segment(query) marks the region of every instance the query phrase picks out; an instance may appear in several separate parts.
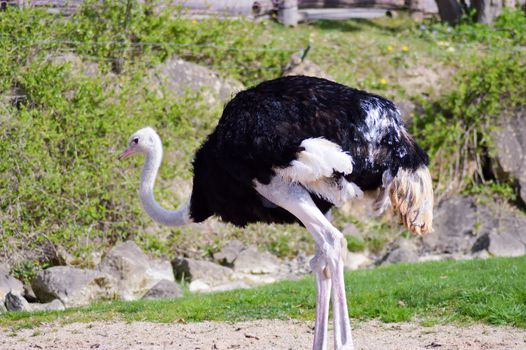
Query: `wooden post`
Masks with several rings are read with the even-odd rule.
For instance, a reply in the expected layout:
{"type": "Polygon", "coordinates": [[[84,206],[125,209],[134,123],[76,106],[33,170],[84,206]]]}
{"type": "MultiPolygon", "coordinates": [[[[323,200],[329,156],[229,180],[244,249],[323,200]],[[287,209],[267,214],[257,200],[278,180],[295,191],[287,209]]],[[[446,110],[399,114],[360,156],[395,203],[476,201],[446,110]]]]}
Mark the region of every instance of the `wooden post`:
{"type": "Polygon", "coordinates": [[[299,18],[298,9],[298,0],[283,0],[280,6],[278,13],[278,21],[286,26],[296,26],[298,22],[299,18]]]}

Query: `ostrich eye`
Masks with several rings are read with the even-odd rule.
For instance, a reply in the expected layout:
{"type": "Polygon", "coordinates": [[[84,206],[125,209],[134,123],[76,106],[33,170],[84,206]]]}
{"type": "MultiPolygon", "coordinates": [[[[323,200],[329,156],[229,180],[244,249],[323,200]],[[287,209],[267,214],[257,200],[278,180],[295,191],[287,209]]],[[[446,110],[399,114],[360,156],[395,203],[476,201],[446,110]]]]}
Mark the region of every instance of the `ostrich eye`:
{"type": "Polygon", "coordinates": [[[132,140],[132,141],[134,144],[138,144],[139,140],[139,138],[137,137],[132,140]]]}

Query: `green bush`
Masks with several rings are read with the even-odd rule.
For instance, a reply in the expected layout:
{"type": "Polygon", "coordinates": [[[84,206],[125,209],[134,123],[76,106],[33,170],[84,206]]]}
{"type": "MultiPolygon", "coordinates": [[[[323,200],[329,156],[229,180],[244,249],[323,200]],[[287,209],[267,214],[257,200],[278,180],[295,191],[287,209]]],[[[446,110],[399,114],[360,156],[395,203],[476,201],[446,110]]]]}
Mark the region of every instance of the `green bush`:
{"type": "MultiPolygon", "coordinates": [[[[520,53],[509,52],[492,55],[484,59],[473,68],[459,72],[455,79],[454,89],[433,102],[424,102],[425,111],[414,120],[413,130],[424,147],[429,151],[432,163],[432,171],[438,183],[439,192],[451,192],[469,190],[485,179],[484,168],[493,152],[492,135],[500,118],[513,112],[516,107],[524,104],[526,97],[526,85],[523,81],[526,77],[526,62],[520,53]]],[[[499,189],[501,193],[510,193],[499,189]]]]}
{"type": "Polygon", "coordinates": [[[355,236],[346,236],[347,243],[347,247],[348,251],[353,252],[360,252],[364,250],[366,246],[366,243],[363,238],[355,236]]]}
{"type": "MultiPolygon", "coordinates": [[[[249,84],[267,78],[274,77],[291,52],[265,49],[275,46],[274,41],[260,39],[266,26],[248,21],[223,21],[211,19],[198,22],[186,19],[171,8],[158,14],[136,1],[112,2],[88,1],[72,18],[58,17],[40,10],[8,8],[0,18],[0,150],[0,246],[12,248],[12,237],[16,243],[26,240],[24,248],[31,249],[47,242],[64,245],[68,250],[78,253],[136,235],[144,224],[138,197],[136,193],[140,160],[131,161],[136,167],[114,161],[130,134],[142,126],[150,125],[158,129],[166,148],[178,155],[177,163],[167,161],[161,169],[157,198],[162,202],[166,199],[168,183],[176,177],[191,178],[190,165],[193,153],[220,115],[220,106],[207,106],[198,96],[190,95],[177,99],[161,97],[144,84],[148,68],[174,55],[206,65],[228,67],[219,69],[249,84]],[[71,50],[85,63],[96,62],[102,74],[87,76],[78,72],[69,64],[53,64],[53,58],[71,50]],[[9,96],[19,94],[26,96],[15,101],[9,96]],[[111,70],[120,74],[108,75],[111,70]],[[263,50],[250,50],[256,46],[263,50]]],[[[144,235],[136,238],[148,248],[166,252],[166,247],[144,235]]],[[[165,206],[177,205],[171,199],[165,206]]]]}
{"type": "Polygon", "coordinates": [[[516,9],[504,8],[502,14],[497,17],[492,25],[488,25],[474,22],[472,18],[467,16],[458,24],[454,28],[450,27],[446,24],[431,20],[430,26],[425,26],[426,30],[418,32],[426,39],[437,40],[451,40],[457,43],[466,44],[470,44],[474,43],[480,46],[483,45],[492,48],[501,48],[505,47],[514,49],[518,46],[522,46],[526,45],[526,12],[516,9]]]}
{"type": "MultiPolygon", "coordinates": [[[[189,147],[195,147],[198,141],[187,134],[193,132],[188,117],[198,114],[206,116],[207,112],[193,100],[176,101],[157,97],[154,92],[140,91],[142,97],[130,104],[127,97],[133,93],[133,79],[122,81],[123,89],[119,92],[103,89],[101,79],[72,77],[64,67],[38,61],[23,68],[18,77],[18,83],[27,95],[27,101],[17,109],[9,108],[10,117],[1,121],[3,131],[0,135],[0,152],[3,156],[0,162],[0,208],[4,214],[0,219],[4,239],[10,236],[30,235],[35,237],[35,243],[49,238],[52,242],[79,247],[78,240],[111,242],[131,236],[142,223],[138,214],[140,209],[136,193],[136,176],[130,181],[125,170],[128,166],[114,162],[117,154],[133,131],[145,125],[151,125],[157,128],[162,136],[172,140],[184,134],[189,147]]],[[[163,167],[163,177],[172,178],[176,174],[188,174],[188,165],[173,164],[163,167]],[[168,177],[166,169],[172,171],[168,177]]],[[[189,152],[182,146],[183,153],[182,162],[189,163],[189,152]]]]}

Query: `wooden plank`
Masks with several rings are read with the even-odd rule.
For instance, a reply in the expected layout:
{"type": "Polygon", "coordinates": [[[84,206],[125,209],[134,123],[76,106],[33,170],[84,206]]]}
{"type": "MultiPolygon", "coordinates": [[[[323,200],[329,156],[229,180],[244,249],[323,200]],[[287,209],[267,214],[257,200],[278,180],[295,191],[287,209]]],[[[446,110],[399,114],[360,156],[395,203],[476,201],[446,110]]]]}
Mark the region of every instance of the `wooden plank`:
{"type": "Polygon", "coordinates": [[[386,9],[366,8],[353,8],[351,9],[302,9],[298,11],[302,21],[315,20],[320,20],[324,19],[329,20],[362,19],[368,19],[382,17],[386,15],[386,9]]]}
{"type": "Polygon", "coordinates": [[[299,9],[306,9],[321,8],[329,9],[338,8],[354,8],[358,7],[366,8],[373,7],[393,9],[403,8],[407,7],[406,0],[300,0],[298,4],[299,9]]]}
{"type": "Polygon", "coordinates": [[[231,15],[252,15],[254,0],[175,0],[170,2],[170,5],[181,5],[192,13],[227,13],[231,15]]]}

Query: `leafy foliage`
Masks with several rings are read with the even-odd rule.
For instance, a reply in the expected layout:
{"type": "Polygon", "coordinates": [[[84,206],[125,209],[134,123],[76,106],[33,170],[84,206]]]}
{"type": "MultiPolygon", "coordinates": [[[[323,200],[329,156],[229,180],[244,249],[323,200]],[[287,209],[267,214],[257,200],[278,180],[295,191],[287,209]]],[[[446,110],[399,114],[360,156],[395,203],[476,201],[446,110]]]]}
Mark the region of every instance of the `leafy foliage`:
{"type": "Polygon", "coordinates": [[[505,8],[500,16],[498,16],[492,26],[482,24],[472,20],[469,16],[465,17],[460,23],[453,28],[443,23],[433,21],[428,25],[424,25],[425,30],[419,33],[426,39],[439,40],[452,40],[458,43],[462,43],[466,44],[473,43],[492,47],[517,46],[522,46],[526,45],[526,16],[524,11],[514,10],[509,8],[505,8]]]}
{"type": "Polygon", "coordinates": [[[523,82],[526,75],[526,62],[520,53],[504,53],[485,58],[474,68],[459,73],[455,80],[455,88],[431,104],[424,102],[425,112],[416,119],[413,126],[415,134],[420,138],[423,145],[431,154],[433,173],[437,180],[439,190],[446,193],[473,188],[478,182],[486,180],[485,168],[489,157],[493,155],[492,133],[497,126],[500,117],[510,113],[526,100],[526,86],[523,82]]]}

